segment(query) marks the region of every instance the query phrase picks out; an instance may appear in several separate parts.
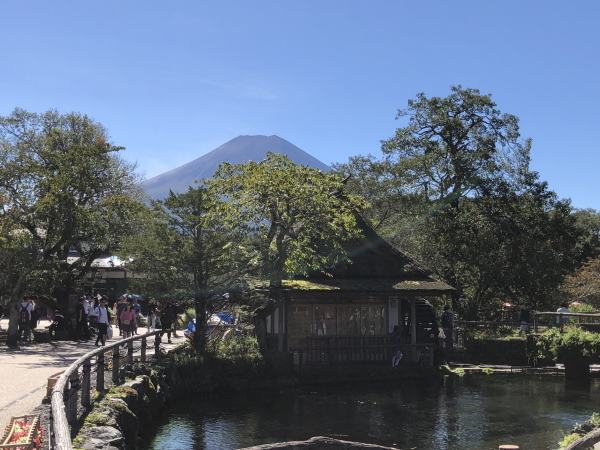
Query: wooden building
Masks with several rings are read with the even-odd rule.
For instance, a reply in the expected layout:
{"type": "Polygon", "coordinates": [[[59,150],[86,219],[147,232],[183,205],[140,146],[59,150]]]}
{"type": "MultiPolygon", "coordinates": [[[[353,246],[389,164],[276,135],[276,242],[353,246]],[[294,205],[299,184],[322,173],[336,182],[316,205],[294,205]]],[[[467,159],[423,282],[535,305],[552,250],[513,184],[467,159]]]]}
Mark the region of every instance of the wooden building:
{"type": "Polygon", "coordinates": [[[278,350],[295,352],[303,363],[318,363],[384,360],[390,352],[389,335],[396,325],[400,326],[403,344],[409,347],[432,341],[429,332],[436,320],[433,309],[426,298],[450,295],[456,290],[445,283],[431,277],[431,271],[394,248],[359,218],[359,225],[363,230],[363,237],[347,245],[350,262],[328,270],[329,276],[317,274],[307,278],[284,281],[284,303],[268,320],[267,326],[272,342],[276,341],[278,350]]]}

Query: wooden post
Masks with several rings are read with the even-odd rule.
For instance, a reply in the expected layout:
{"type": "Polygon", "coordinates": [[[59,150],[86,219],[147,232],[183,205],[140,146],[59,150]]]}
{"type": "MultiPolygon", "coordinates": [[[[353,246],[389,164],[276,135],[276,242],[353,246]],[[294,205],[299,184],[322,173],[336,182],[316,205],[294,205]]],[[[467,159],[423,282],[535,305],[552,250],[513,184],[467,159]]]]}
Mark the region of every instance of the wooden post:
{"type": "Polygon", "coordinates": [[[113,362],[112,379],[113,383],[117,384],[119,380],[119,366],[120,361],[119,346],[115,346],[113,349],[113,362]]]}
{"type": "Polygon", "coordinates": [[[102,352],[97,355],[97,359],[96,363],[97,367],[97,378],[96,389],[99,393],[104,391],[104,352],[102,352]]]}
{"type": "Polygon", "coordinates": [[[127,360],[128,364],[133,364],[133,352],[134,354],[133,345],[133,341],[129,341],[127,344],[128,353],[127,360]]]}
{"type": "Polygon", "coordinates": [[[142,345],[141,343],[141,357],[140,355],[141,362],[145,362],[146,360],[146,351],[147,339],[145,335],[141,338],[142,345]]]}
{"type": "Polygon", "coordinates": [[[79,376],[77,371],[74,371],[69,378],[70,385],[67,411],[68,415],[68,421],[71,422],[75,421],[77,418],[78,391],[79,389],[79,376]]]}
{"type": "Polygon", "coordinates": [[[283,352],[284,350],[284,301],[279,302],[278,327],[278,352],[283,352]]]}
{"type": "Polygon", "coordinates": [[[82,390],[81,399],[81,404],[86,407],[90,406],[90,400],[91,380],[90,376],[91,372],[91,359],[88,359],[84,362],[83,367],[82,390]]]}
{"type": "MultiPolygon", "coordinates": [[[[415,299],[414,297],[410,299],[411,321],[411,344],[416,344],[417,337],[416,318],[416,304],[415,299]]],[[[417,361],[417,352],[415,351],[416,352],[412,352],[413,357],[413,361],[417,361]]]]}
{"type": "Polygon", "coordinates": [[[155,334],[155,344],[154,342],[155,350],[155,359],[156,359],[160,357],[160,349],[161,339],[161,335],[162,334],[159,333],[155,334]]]}

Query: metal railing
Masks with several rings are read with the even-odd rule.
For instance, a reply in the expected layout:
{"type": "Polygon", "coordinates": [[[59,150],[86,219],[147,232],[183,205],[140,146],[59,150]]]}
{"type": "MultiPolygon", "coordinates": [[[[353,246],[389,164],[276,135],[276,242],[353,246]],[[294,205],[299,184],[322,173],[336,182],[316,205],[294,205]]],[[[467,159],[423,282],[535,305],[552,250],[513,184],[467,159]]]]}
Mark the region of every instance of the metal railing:
{"type": "Polygon", "coordinates": [[[107,369],[112,371],[112,383],[117,384],[119,380],[119,371],[123,363],[131,365],[134,361],[134,354],[138,349],[140,353],[140,359],[143,363],[146,359],[147,339],[155,335],[154,348],[154,357],[158,358],[161,353],[161,335],[167,331],[160,330],[120,340],[110,345],[103,346],[82,356],[70,366],[66,370],[57,381],[51,395],[51,422],[52,430],[48,434],[50,450],[73,450],[69,423],[76,422],[79,399],[79,394],[81,390],[81,406],[88,408],[91,404],[92,378],[91,373],[96,371],[96,392],[103,392],[105,388],[105,373],[107,369]],[[141,341],[141,345],[136,349],[133,344],[137,341],[141,341]],[[121,355],[122,348],[127,351],[121,355]],[[109,359],[105,356],[109,353],[109,359]],[[109,363],[112,362],[112,369],[109,363]],[[95,358],[95,362],[91,361],[95,358]]]}

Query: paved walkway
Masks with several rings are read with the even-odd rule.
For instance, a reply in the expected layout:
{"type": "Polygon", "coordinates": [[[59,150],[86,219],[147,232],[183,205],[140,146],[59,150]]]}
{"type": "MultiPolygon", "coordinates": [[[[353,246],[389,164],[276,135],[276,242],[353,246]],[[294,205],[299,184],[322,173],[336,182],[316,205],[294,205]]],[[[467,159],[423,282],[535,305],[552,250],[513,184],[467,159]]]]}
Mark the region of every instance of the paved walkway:
{"type": "MultiPolygon", "coordinates": [[[[46,394],[47,379],[52,375],[62,371],[84,354],[95,349],[94,341],[79,343],[71,341],[58,341],[60,342],[23,344],[17,349],[13,349],[0,345],[0,429],[3,430],[5,425],[10,421],[11,417],[30,413],[33,409],[39,405],[46,394]]],[[[183,332],[179,332],[179,338],[172,337],[172,344],[167,344],[166,339],[160,344],[169,349],[184,341],[183,332]]],[[[7,319],[0,321],[1,328],[5,329],[9,328],[7,319]]],[[[43,319],[38,327],[42,328],[48,326],[50,322],[43,319]]],[[[114,338],[107,343],[116,342],[114,338]]],[[[155,338],[151,337],[150,342],[155,338]]],[[[116,339],[120,339],[117,335],[116,339]]]]}

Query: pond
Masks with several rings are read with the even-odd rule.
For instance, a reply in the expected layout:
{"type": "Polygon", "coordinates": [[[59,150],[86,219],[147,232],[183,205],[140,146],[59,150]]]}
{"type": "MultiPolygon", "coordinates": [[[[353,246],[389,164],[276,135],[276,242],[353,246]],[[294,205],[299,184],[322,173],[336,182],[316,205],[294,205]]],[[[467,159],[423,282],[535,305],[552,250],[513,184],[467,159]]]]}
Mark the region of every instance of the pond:
{"type": "Polygon", "coordinates": [[[395,386],[369,384],[325,385],[275,392],[263,392],[244,395],[223,395],[210,398],[191,398],[171,405],[164,411],[161,423],[139,448],[149,450],[221,450],[242,448],[260,444],[307,439],[314,436],[322,436],[394,447],[407,450],[496,449],[502,444],[516,444],[522,449],[554,449],[565,434],[577,423],[582,423],[600,408],[600,382],[593,382],[589,390],[580,391],[567,389],[562,378],[512,375],[470,375],[462,377],[451,376],[433,385],[422,382],[413,382],[395,386]]]}

